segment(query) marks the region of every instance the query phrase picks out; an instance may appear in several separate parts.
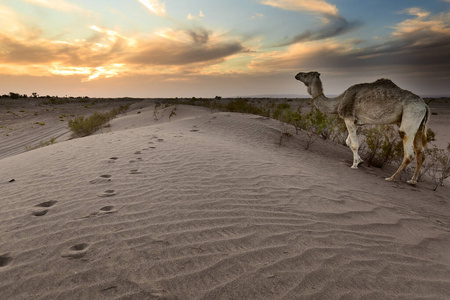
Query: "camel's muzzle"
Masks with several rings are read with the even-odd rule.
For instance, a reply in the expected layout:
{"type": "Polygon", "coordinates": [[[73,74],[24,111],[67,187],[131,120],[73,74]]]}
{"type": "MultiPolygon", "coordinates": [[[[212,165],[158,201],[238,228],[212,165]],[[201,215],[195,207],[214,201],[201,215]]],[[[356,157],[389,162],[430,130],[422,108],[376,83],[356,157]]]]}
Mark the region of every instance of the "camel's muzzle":
{"type": "Polygon", "coordinates": [[[301,82],[303,75],[303,73],[298,73],[295,77],[296,80],[300,80],[301,82]]]}

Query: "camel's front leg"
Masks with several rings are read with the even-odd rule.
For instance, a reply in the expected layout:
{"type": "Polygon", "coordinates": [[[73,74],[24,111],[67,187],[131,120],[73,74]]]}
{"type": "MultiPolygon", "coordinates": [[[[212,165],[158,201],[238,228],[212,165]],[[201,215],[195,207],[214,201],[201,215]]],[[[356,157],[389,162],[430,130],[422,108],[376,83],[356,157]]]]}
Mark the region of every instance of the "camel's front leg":
{"type": "Polygon", "coordinates": [[[356,133],[357,129],[356,125],[354,124],[354,120],[346,119],[345,118],[345,123],[349,134],[346,143],[351,149],[353,153],[353,164],[351,168],[357,169],[358,167],[363,161],[358,154],[359,144],[358,138],[356,133]]]}

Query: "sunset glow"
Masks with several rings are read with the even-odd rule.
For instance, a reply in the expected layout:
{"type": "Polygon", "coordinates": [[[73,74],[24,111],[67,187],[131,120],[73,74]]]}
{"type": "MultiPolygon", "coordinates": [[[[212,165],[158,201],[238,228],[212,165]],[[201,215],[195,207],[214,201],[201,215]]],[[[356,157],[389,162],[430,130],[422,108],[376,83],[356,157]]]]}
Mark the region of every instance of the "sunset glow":
{"type": "Polygon", "coordinates": [[[424,95],[448,95],[450,75],[450,2],[443,0],[417,1],[408,0],[371,2],[319,0],[308,1],[296,0],[201,1],[139,0],[128,1],[16,0],[4,0],[0,5],[0,93],[17,92],[21,93],[70,94],[77,96],[80,91],[91,96],[173,97],[178,96],[212,97],[216,95],[226,96],[306,94],[293,78],[297,72],[315,70],[322,72],[326,93],[338,94],[354,83],[374,80],[383,77],[390,78],[403,87],[424,95]],[[367,16],[368,9],[374,13],[367,16]]]}

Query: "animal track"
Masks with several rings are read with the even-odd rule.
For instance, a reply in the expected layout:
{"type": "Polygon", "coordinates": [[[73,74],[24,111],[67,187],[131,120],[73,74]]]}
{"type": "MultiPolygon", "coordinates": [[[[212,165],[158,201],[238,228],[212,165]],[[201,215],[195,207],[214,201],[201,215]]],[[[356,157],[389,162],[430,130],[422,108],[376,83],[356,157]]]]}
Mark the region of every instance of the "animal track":
{"type": "Polygon", "coordinates": [[[110,157],[108,162],[110,163],[114,163],[117,159],[118,161],[118,157],[110,157]]]}
{"type": "Polygon", "coordinates": [[[135,154],[141,154],[141,151],[137,151],[135,152],[133,153],[135,154]]]}
{"type": "Polygon", "coordinates": [[[3,267],[7,266],[12,260],[12,256],[11,258],[7,252],[6,254],[0,255],[0,268],[3,267]]]}
{"type": "Polygon", "coordinates": [[[50,201],[43,202],[41,203],[34,206],[36,207],[50,207],[56,204],[59,201],[52,200],[50,201]]]}
{"type": "Polygon", "coordinates": [[[157,142],[163,142],[165,140],[163,139],[159,138],[161,139],[157,139],[157,142]]]}
{"type": "Polygon", "coordinates": [[[110,182],[111,180],[111,175],[102,175],[98,176],[101,177],[90,181],[91,184],[103,183],[110,182]]]}
{"type": "Polygon", "coordinates": [[[89,244],[85,243],[79,243],[81,244],[77,244],[71,247],[60,255],[63,257],[77,259],[82,257],[86,255],[87,251],[88,247],[89,249],[89,244]]]}
{"type": "Polygon", "coordinates": [[[113,206],[104,206],[106,207],[102,207],[100,210],[100,212],[105,213],[112,213],[117,212],[117,210],[113,208],[115,207],[113,206]]]}
{"type": "Polygon", "coordinates": [[[32,215],[37,216],[44,216],[49,210],[47,209],[43,209],[45,210],[37,210],[32,212],[32,215]]]}
{"type": "Polygon", "coordinates": [[[99,208],[101,209],[97,212],[92,213],[87,216],[83,217],[85,218],[88,218],[102,215],[115,213],[118,212],[114,207],[115,206],[105,206],[101,208],[99,208]]]}
{"type": "Polygon", "coordinates": [[[189,131],[191,132],[198,132],[200,130],[196,129],[192,129],[192,130],[189,131]]]}
{"type": "MultiPolygon", "coordinates": [[[[51,207],[57,203],[57,201],[53,200],[49,201],[43,202],[34,206],[34,207],[41,208],[47,208],[51,207]]],[[[37,216],[42,216],[46,215],[49,210],[50,209],[33,209],[32,214],[32,215],[37,216]]]]}
{"type": "Polygon", "coordinates": [[[136,169],[132,169],[134,170],[130,170],[129,174],[140,174],[143,172],[140,172],[136,169]]]}
{"type": "Polygon", "coordinates": [[[111,197],[117,195],[117,193],[113,190],[107,190],[102,193],[97,195],[100,197],[111,197]]]}

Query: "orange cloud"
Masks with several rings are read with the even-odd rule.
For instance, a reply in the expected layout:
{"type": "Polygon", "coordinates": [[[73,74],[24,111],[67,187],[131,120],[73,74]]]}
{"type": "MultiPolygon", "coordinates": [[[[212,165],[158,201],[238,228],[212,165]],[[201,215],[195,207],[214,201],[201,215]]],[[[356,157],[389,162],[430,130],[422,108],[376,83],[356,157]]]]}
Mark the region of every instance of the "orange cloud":
{"type": "Polygon", "coordinates": [[[417,17],[413,19],[408,19],[398,24],[394,28],[396,29],[392,36],[399,36],[406,35],[417,32],[422,31],[431,31],[436,33],[440,33],[450,35],[450,13],[443,13],[439,15],[435,16],[430,15],[430,12],[424,10],[419,8],[414,7],[408,9],[402,12],[417,17]]]}
{"type": "MultiPolygon", "coordinates": [[[[224,37],[202,28],[181,30],[163,29],[150,36],[128,37],[117,31],[104,28],[95,25],[89,26],[93,33],[88,39],[66,40],[55,40],[44,38],[42,32],[36,27],[31,28],[23,25],[11,13],[8,17],[12,24],[16,24],[15,30],[10,32],[4,31],[0,32],[0,73],[7,74],[15,74],[19,71],[26,74],[38,76],[83,76],[85,81],[101,78],[107,78],[129,74],[173,74],[183,69],[185,73],[201,72],[212,65],[221,64],[234,55],[242,52],[243,46],[237,40],[228,40],[224,37]]],[[[4,11],[1,15],[6,15],[8,11],[4,11]]]]}
{"type": "Polygon", "coordinates": [[[271,6],[287,10],[300,11],[304,11],[322,14],[338,15],[338,11],[337,7],[322,0],[259,0],[262,4],[271,6]]]}
{"type": "Polygon", "coordinates": [[[49,8],[54,10],[68,12],[76,12],[85,14],[90,15],[91,13],[73,4],[67,2],[63,0],[23,0],[25,1],[31,4],[32,4],[49,8]]]}

